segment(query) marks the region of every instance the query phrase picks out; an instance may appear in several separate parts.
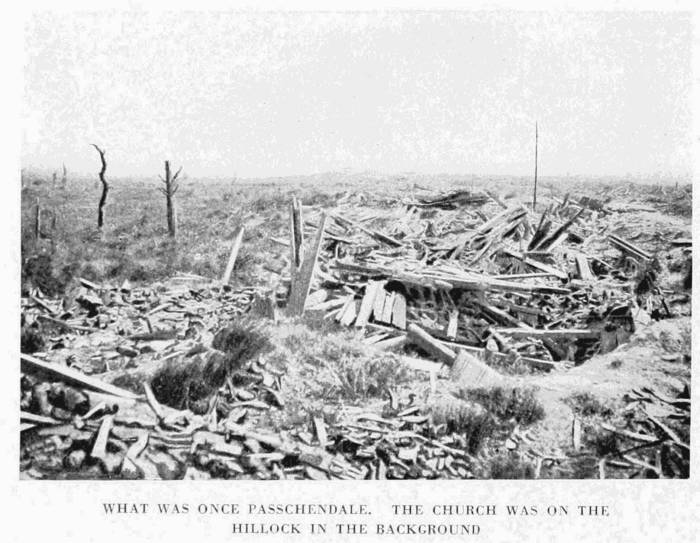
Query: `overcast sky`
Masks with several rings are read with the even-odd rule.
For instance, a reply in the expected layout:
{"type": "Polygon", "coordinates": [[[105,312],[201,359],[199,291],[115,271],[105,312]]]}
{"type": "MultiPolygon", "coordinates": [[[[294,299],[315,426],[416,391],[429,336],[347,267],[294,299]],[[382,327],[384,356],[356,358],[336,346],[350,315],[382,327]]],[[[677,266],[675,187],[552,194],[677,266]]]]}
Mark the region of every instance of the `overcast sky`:
{"type": "Polygon", "coordinates": [[[540,126],[540,174],[547,175],[577,174],[690,176],[692,169],[691,66],[692,18],[680,13],[644,13],[404,12],[382,13],[124,14],[103,12],[94,14],[38,14],[27,25],[23,145],[23,166],[58,168],[64,161],[71,171],[91,172],[100,166],[92,142],[106,148],[111,175],[156,175],[167,157],[193,176],[271,176],[344,170],[360,171],[531,175],[533,166],[535,120],[540,126]]]}

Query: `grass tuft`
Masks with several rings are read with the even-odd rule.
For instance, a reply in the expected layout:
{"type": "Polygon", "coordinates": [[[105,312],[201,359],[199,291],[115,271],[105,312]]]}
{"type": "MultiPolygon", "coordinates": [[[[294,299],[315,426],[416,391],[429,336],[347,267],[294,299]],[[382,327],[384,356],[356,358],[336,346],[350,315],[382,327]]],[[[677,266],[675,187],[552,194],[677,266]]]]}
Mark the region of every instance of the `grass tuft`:
{"type": "Polygon", "coordinates": [[[569,396],[565,401],[578,416],[585,417],[600,416],[606,418],[612,417],[614,413],[613,402],[603,400],[588,392],[578,392],[569,396]]]}
{"type": "Polygon", "coordinates": [[[466,401],[474,401],[483,406],[487,411],[504,420],[513,420],[522,425],[530,425],[545,418],[545,409],[536,396],[534,388],[509,387],[497,386],[489,388],[461,389],[458,393],[458,397],[466,401]]]}
{"type": "Polygon", "coordinates": [[[478,478],[483,479],[533,479],[535,474],[535,467],[532,462],[516,451],[502,451],[493,455],[482,461],[476,471],[478,478]]]}

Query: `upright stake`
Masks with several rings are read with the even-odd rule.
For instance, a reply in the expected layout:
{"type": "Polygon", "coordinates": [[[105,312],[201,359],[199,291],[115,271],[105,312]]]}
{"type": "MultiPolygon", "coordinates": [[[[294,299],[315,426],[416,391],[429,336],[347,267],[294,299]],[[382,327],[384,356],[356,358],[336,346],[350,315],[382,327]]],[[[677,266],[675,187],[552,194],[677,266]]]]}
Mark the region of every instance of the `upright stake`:
{"type": "Polygon", "coordinates": [[[105,178],[106,166],[107,168],[105,157],[105,151],[99,148],[96,144],[91,144],[99,153],[101,161],[101,169],[99,173],[99,178],[102,185],[102,191],[98,206],[98,228],[101,232],[104,222],[104,207],[106,203],[109,186],[105,178]]]}
{"type": "Polygon", "coordinates": [[[535,145],[535,172],[534,179],[533,200],[533,205],[532,203],[533,212],[536,208],[537,188],[537,178],[538,156],[538,125],[536,121],[535,145]]]}

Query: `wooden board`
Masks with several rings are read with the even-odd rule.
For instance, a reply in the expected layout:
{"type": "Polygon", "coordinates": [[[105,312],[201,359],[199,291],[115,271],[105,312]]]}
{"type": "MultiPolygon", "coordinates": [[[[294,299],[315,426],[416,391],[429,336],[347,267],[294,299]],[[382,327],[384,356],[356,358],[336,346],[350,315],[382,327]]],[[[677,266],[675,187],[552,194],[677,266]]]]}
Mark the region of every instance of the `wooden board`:
{"type": "Polygon", "coordinates": [[[395,293],[391,291],[386,297],[383,308],[381,320],[382,322],[390,324],[392,320],[393,307],[395,299],[395,293]]]}
{"type": "Polygon", "coordinates": [[[236,231],[232,248],[226,268],[222,277],[221,281],[223,285],[228,285],[242,242],[244,231],[244,229],[241,225],[236,231]]]}
{"type": "Polygon", "coordinates": [[[60,365],[43,361],[26,354],[20,354],[21,364],[21,371],[28,373],[40,373],[46,375],[48,378],[112,395],[130,399],[138,399],[139,396],[127,390],[122,389],[93,377],[84,374],[75,369],[60,365]]]}
{"type": "Polygon", "coordinates": [[[371,315],[375,298],[378,291],[381,287],[383,290],[383,282],[375,281],[370,281],[366,287],[365,293],[362,300],[357,318],[355,322],[355,327],[364,327],[367,323],[371,315]]]}
{"type": "Polygon", "coordinates": [[[340,320],[341,325],[350,326],[353,322],[357,315],[357,301],[353,299],[347,306],[344,313],[340,320]]]}
{"type": "Polygon", "coordinates": [[[378,321],[382,318],[385,299],[387,294],[383,287],[378,289],[375,295],[373,306],[373,312],[375,321],[378,321]]]}
{"type": "Polygon", "coordinates": [[[451,339],[455,339],[457,335],[458,327],[459,311],[455,309],[450,312],[448,325],[446,332],[447,337],[451,339]]]}
{"type": "Polygon", "coordinates": [[[393,309],[392,316],[392,324],[398,328],[404,330],[406,329],[406,300],[402,293],[396,293],[395,296],[393,309]]]}

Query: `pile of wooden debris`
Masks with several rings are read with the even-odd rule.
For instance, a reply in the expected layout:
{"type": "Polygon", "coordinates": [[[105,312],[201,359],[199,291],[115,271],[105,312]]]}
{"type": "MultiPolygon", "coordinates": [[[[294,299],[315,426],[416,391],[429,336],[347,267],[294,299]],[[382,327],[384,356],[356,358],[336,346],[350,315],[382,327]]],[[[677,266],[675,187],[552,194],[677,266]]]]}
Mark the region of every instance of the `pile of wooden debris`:
{"type": "MultiPolygon", "coordinates": [[[[242,239],[240,231],[221,282],[187,275],[150,287],[103,286],[81,278],[79,287],[62,299],[50,300],[35,289],[22,299],[21,468],[24,477],[206,478],[464,478],[474,476],[475,461],[462,433],[438,427],[424,407],[392,398],[382,417],[359,409],[346,411],[334,424],[315,417],[313,434],[303,430],[271,434],[258,426],[260,411],[285,408],[279,385],[284,375],[241,353],[243,340],[224,333],[231,324],[253,315],[276,320],[281,309],[291,319],[306,314],[356,328],[366,344],[381,350],[409,349],[400,359],[433,375],[446,364],[454,380],[466,387],[502,386],[508,377],[498,370],[521,364],[533,371],[563,370],[626,342],[638,324],[673,315],[673,301],[657,283],[658,262],[654,255],[609,230],[616,212],[592,199],[554,201],[539,214],[521,205],[508,205],[494,194],[463,191],[411,200],[392,208],[358,210],[346,201],[334,209],[306,209],[295,199],[290,206],[290,238],[271,240],[289,246],[289,269],[267,288],[231,288],[228,283],[242,239]]],[[[683,476],[687,444],[663,422],[649,415],[632,430],[609,428],[617,436],[642,443],[603,461],[601,468],[641,468],[665,476],[683,476]]],[[[686,410],[685,400],[661,400],[686,410]]],[[[514,428],[510,442],[523,439],[514,428]]],[[[648,393],[639,402],[659,397],[648,393]]]]}

